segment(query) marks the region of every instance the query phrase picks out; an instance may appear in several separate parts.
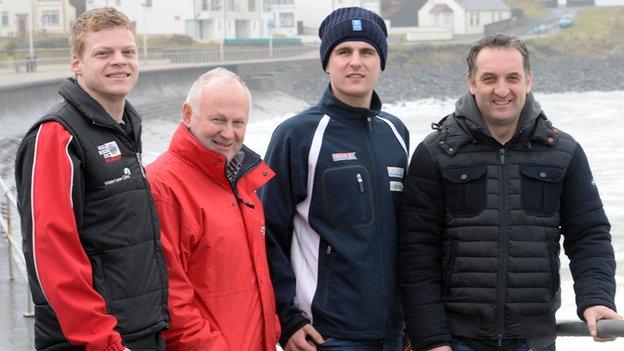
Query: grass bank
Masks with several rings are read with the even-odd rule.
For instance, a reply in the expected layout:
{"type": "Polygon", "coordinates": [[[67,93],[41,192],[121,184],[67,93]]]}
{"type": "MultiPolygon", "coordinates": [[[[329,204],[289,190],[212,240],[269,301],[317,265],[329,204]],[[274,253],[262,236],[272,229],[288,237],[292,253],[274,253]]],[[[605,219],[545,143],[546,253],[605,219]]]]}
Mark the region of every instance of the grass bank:
{"type": "Polygon", "coordinates": [[[575,19],[574,25],[553,36],[534,39],[527,41],[537,55],[541,55],[545,58],[576,57],[585,58],[601,58],[608,57],[615,48],[624,44],[624,7],[608,7],[604,8],[592,8],[581,11],[575,19]]]}
{"type": "MultiPolygon", "coordinates": [[[[525,39],[528,48],[534,58],[541,60],[555,60],[576,58],[585,59],[597,59],[608,58],[617,47],[624,47],[624,7],[608,7],[604,8],[592,8],[581,11],[575,19],[574,25],[548,37],[534,38],[525,39]]],[[[403,65],[431,65],[446,66],[462,63],[465,59],[470,42],[454,43],[445,42],[393,45],[388,59],[394,64],[403,65]]]]}

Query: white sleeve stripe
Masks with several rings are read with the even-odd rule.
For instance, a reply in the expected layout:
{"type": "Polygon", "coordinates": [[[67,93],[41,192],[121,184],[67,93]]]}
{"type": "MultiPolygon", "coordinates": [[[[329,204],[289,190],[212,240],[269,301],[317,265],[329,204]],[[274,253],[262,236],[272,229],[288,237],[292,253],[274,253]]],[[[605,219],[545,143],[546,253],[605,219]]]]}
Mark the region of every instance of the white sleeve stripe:
{"type": "Polygon", "coordinates": [[[297,212],[293,220],[294,232],[291,247],[291,261],[296,277],[296,305],[304,314],[308,318],[312,321],[313,319],[311,307],[318,283],[318,258],[320,243],[320,235],[310,226],[309,219],[309,214],[314,185],[315,174],[324,135],[326,129],[330,120],[330,116],[324,115],[319,122],[312,139],[308,156],[307,196],[302,202],[297,205],[297,212]]]}
{"type": "Polygon", "coordinates": [[[35,142],[31,175],[30,197],[31,215],[31,235],[32,251],[34,268],[37,280],[45,299],[49,302],[48,298],[41,282],[37,260],[36,240],[35,231],[36,226],[35,223],[34,195],[35,177],[35,172],[39,140],[40,133],[43,127],[43,124],[39,126],[36,137],[35,142]]]}
{"type": "Polygon", "coordinates": [[[377,116],[378,118],[388,124],[393,132],[398,141],[404,150],[407,155],[408,153],[408,152],[405,141],[404,140],[398,132],[396,128],[393,123],[389,120],[388,119],[377,116]]]}
{"type": "Polygon", "coordinates": [[[74,207],[73,200],[73,194],[74,174],[74,165],[72,161],[71,157],[69,153],[69,146],[71,143],[73,139],[73,135],[71,135],[66,145],[65,151],[68,161],[70,165],[71,172],[70,181],[70,185],[69,198],[70,204],[72,208],[74,207]]]}

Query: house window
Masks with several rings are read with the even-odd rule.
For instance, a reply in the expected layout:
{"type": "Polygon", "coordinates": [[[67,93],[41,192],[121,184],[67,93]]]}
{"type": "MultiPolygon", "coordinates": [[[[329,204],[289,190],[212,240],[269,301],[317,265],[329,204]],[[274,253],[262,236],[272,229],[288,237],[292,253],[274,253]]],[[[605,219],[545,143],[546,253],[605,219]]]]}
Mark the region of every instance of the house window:
{"type": "Polygon", "coordinates": [[[0,12],[0,26],[7,27],[9,24],[9,13],[6,11],[2,11],[4,12],[0,12]]]}
{"type": "Polygon", "coordinates": [[[228,11],[237,11],[237,5],[235,0],[228,0],[228,11]]]}
{"type": "Polygon", "coordinates": [[[59,11],[57,10],[43,10],[41,16],[41,23],[45,26],[55,26],[59,24],[59,11]]]}
{"type": "Polygon", "coordinates": [[[469,16],[470,27],[471,26],[479,26],[480,22],[480,13],[476,12],[471,12],[469,16]]]}
{"type": "Polygon", "coordinates": [[[221,0],[212,0],[210,3],[210,10],[213,11],[221,11],[222,6],[221,5],[221,0]]]}
{"type": "Polygon", "coordinates": [[[203,11],[207,11],[208,9],[208,0],[202,0],[201,3],[201,10],[203,11]]]}
{"type": "Polygon", "coordinates": [[[281,28],[290,27],[294,27],[294,13],[280,13],[279,16],[279,27],[281,28]]]}
{"type": "Polygon", "coordinates": [[[255,12],[256,10],[256,0],[249,0],[248,3],[248,11],[251,12],[255,12]]]}
{"type": "Polygon", "coordinates": [[[453,16],[452,12],[439,12],[433,14],[433,23],[434,27],[446,28],[450,29],[452,28],[453,16]]]}

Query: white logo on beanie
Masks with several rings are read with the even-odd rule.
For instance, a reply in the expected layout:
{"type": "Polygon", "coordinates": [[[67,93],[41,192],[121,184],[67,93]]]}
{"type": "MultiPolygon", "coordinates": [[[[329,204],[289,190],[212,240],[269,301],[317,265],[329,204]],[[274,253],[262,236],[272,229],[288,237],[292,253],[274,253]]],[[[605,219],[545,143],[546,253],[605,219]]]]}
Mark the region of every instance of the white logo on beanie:
{"type": "Polygon", "coordinates": [[[362,23],[360,19],[352,19],[352,30],[355,32],[362,31],[362,23]]]}

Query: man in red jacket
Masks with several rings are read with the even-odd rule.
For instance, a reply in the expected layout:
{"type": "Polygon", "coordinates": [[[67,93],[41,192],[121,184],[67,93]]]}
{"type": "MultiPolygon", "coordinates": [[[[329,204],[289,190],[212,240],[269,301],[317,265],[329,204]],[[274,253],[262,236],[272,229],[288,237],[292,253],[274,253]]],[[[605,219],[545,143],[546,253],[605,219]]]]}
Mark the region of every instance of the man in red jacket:
{"type": "Polygon", "coordinates": [[[265,247],[265,228],[263,207],[255,191],[270,179],[274,174],[258,155],[243,145],[251,99],[248,89],[238,76],[222,68],[216,68],[204,74],[194,83],[182,108],[183,120],[173,137],[168,151],[147,167],[148,177],[156,203],[162,230],[161,238],[169,274],[169,303],[172,328],[164,334],[168,350],[198,351],[202,350],[221,351],[274,350],[279,336],[279,325],[275,312],[274,294],[269,276],[265,247]]]}

